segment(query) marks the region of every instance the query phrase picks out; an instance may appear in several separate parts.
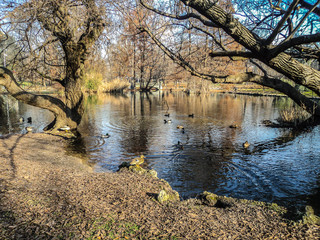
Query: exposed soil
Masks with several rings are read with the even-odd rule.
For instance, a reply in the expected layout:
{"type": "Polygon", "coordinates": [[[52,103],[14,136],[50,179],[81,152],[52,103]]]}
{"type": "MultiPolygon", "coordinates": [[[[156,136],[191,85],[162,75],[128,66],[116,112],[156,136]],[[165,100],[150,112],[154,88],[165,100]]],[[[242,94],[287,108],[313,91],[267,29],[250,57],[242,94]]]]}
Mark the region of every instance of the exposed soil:
{"type": "Polygon", "coordinates": [[[318,225],[290,221],[282,215],[277,207],[246,201],[240,201],[228,198],[220,198],[220,204],[211,207],[196,199],[174,202],[160,203],[155,199],[161,190],[172,191],[170,186],[164,181],[146,174],[138,174],[125,168],[116,173],[95,173],[77,157],[66,154],[65,147],[65,141],[61,138],[44,134],[10,135],[0,139],[0,239],[278,239],[320,239],[320,229],[318,225]]]}

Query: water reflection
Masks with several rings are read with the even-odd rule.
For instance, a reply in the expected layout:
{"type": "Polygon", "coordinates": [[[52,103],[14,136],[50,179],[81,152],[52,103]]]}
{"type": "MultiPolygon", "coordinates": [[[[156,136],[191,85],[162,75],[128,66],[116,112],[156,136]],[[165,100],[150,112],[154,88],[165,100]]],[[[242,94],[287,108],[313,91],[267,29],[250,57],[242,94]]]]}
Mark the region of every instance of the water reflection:
{"type": "Polygon", "coordinates": [[[22,103],[17,101],[9,95],[4,94],[0,96],[0,135],[15,133],[26,133],[25,127],[33,125],[35,132],[41,132],[45,126],[53,120],[53,114],[46,110],[28,105],[22,103]],[[28,123],[27,118],[32,117],[32,123],[28,123]],[[21,117],[25,120],[22,122],[18,121],[21,117]]]}
{"type": "MultiPolygon", "coordinates": [[[[318,127],[308,132],[295,130],[267,128],[261,124],[262,120],[268,119],[273,120],[278,117],[278,109],[287,107],[292,103],[285,98],[257,97],[215,94],[208,96],[188,96],[181,93],[159,93],[151,94],[139,94],[117,95],[89,96],[87,102],[87,110],[80,127],[82,138],[71,144],[69,151],[76,152],[87,158],[87,164],[94,166],[96,171],[116,171],[121,161],[127,161],[138,155],[143,154],[147,157],[145,167],[152,168],[158,171],[159,177],[166,179],[184,197],[193,196],[205,190],[214,192],[218,194],[236,197],[267,201],[274,201],[284,205],[295,205],[299,203],[316,205],[319,201],[319,185],[320,168],[319,164],[320,155],[318,127]],[[244,149],[242,143],[248,140],[251,144],[248,149],[244,149]],[[100,138],[101,134],[110,133],[111,138],[100,138]],[[177,125],[184,125],[185,131],[177,129],[177,125]],[[171,119],[172,123],[164,124],[164,119],[171,119]],[[228,128],[232,124],[238,124],[239,128],[228,128]],[[164,116],[167,112],[171,113],[169,118],[164,116]],[[177,145],[178,141],[183,144],[183,148],[177,145]],[[193,118],[188,115],[194,114],[193,118]]],[[[16,132],[22,131],[20,125],[16,123],[20,116],[35,116],[43,126],[51,121],[47,115],[43,112],[19,104],[19,109],[9,115],[13,126],[18,126],[16,132]]],[[[1,118],[1,134],[7,134],[4,120],[1,118]]],[[[3,109],[7,100],[2,100],[3,109]]],[[[1,114],[6,113],[2,109],[1,114]]]]}

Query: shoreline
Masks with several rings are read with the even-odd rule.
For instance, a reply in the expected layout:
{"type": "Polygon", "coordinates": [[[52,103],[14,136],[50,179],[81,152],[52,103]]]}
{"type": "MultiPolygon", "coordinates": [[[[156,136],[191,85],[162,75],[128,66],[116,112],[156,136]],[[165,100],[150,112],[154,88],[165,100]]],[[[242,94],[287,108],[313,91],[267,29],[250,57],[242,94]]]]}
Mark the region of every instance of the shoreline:
{"type": "Polygon", "coordinates": [[[62,138],[42,133],[20,135],[8,135],[0,138],[0,201],[0,239],[51,239],[55,238],[72,239],[223,239],[232,237],[262,239],[270,238],[291,239],[320,239],[320,226],[310,222],[316,217],[312,216],[311,212],[299,221],[292,221],[286,217],[284,208],[275,204],[229,198],[221,196],[202,194],[202,198],[181,200],[174,197],[164,201],[159,201],[159,194],[164,192],[176,195],[176,193],[167,182],[151,175],[140,169],[130,169],[124,168],[115,173],[94,173],[90,167],[83,164],[85,160],[66,153],[65,146],[67,141],[62,138]]]}

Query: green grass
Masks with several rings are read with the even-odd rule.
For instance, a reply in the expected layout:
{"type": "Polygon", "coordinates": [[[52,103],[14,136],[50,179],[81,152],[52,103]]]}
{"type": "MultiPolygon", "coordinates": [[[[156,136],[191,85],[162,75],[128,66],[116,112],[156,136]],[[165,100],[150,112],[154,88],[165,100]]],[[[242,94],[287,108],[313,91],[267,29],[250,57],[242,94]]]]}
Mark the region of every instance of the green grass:
{"type": "Polygon", "coordinates": [[[139,239],[138,235],[140,235],[140,226],[134,223],[120,221],[122,222],[117,222],[113,217],[110,217],[106,218],[100,218],[93,221],[91,226],[90,229],[90,236],[86,239],[88,240],[109,239],[130,239],[135,238],[139,239]]]}

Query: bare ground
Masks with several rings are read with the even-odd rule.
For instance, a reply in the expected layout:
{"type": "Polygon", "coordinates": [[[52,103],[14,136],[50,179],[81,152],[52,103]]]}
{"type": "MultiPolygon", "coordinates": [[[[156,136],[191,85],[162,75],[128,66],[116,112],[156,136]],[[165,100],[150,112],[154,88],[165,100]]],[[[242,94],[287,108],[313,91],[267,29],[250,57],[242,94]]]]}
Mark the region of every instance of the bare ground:
{"type": "Polygon", "coordinates": [[[7,136],[0,139],[0,239],[320,239],[320,229],[318,225],[294,222],[287,219],[275,208],[262,204],[255,204],[249,201],[240,201],[228,198],[220,198],[220,204],[215,207],[208,206],[196,199],[164,203],[160,203],[155,199],[161,190],[172,191],[170,186],[166,182],[154,177],[144,174],[140,174],[124,169],[116,173],[93,173],[89,167],[82,163],[83,159],[68,155],[64,149],[65,141],[61,138],[44,134],[28,134],[7,136]]]}

